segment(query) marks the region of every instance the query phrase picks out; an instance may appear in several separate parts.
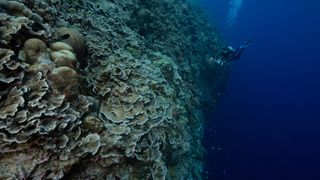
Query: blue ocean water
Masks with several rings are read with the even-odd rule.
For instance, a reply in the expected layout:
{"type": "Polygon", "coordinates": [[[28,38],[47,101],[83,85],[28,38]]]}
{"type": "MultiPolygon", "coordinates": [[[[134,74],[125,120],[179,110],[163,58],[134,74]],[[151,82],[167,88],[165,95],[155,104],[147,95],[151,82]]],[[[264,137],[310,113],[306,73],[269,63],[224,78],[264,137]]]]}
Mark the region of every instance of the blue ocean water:
{"type": "Polygon", "coordinates": [[[320,1],[284,0],[243,0],[237,16],[231,27],[227,24],[228,0],[201,0],[201,5],[213,19],[229,44],[235,47],[239,46],[242,42],[248,39],[253,41],[253,45],[246,50],[240,60],[233,63],[231,72],[226,91],[208,123],[205,142],[208,152],[207,156],[206,173],[207,179],[228,180],[320,180],[320,174],[320,45],[320,15],[319,11],[320,1]]]}

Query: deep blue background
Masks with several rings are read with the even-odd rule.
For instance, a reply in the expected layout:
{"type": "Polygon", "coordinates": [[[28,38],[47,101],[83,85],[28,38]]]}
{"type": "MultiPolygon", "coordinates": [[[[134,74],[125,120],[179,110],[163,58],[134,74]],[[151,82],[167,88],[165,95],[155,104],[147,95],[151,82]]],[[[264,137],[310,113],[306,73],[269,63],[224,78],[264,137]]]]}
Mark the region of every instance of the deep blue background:
{"type": "Polygon", "coordinates": [[[216,23],[229,44],[238,47],[244,40],[249,39],[253,40],[254,44],[246,50],[240,60],[233,63],[227,89],[211,118],[208,125],[205,142],[208,149],[207,164],[206,168],[208,179],[222,180],[226,179],[231,180],[320,180],[320,174],[320,28],[320,1],[314,0],[244,0],[236,24],[231,28],[226,28],[227,0],[201,0],[203,7],[216,23]]]}

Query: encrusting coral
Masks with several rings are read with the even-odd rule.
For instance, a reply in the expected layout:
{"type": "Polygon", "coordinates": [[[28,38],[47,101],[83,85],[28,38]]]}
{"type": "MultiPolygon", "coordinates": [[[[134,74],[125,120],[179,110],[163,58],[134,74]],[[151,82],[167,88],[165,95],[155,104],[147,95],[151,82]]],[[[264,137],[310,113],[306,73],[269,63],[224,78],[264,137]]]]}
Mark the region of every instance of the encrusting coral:
{"type": "Polygon", "coordinates": [[[108,1],[74,1],[28,0],[10,1],[0,0],[0,38],[0,179],[159,179],[201,179],[203,151],[201,143],[205,113],[203,109],[204,104],[212,105],[208,99],[212,98],[217,91],[213,92],[206,88],[201,76],[203,68],[200,62],[219,46],[220,40],[212,27],[206,24],[207,20],[189,4],[179,0],[174,3],[166,0],[160,2],[155,0],[145,1],[128,0],[108,1]]]}

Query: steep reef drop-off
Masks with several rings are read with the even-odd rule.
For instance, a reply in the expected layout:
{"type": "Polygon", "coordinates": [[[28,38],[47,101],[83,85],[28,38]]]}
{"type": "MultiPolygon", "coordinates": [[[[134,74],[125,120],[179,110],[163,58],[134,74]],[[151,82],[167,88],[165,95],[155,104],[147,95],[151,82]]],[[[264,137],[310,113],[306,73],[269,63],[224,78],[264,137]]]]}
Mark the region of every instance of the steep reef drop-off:
{"type": "Polygon", "coordinates": [[[0,179],[153,179],[201,179],[204,151],[201,143],[206,112],[213,107],[223,87],[228,67],[213,64],[209,65],[205,63],[207,59],[217,53],[222,45],[219,35],[206,17],[199,9],[182,0],[101,0],[91,1],[28,0],[12,1],[0,0],[0,179]]]}

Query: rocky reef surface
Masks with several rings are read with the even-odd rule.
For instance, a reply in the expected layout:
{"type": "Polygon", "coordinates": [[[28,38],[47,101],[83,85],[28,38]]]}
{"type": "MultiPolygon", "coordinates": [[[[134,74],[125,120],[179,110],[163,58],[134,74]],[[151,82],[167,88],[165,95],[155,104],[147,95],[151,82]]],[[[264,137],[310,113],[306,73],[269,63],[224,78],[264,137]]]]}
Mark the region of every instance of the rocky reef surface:
{"type": "Polygon", "coordinates": [[[225,82],[228,66],[206,63],[207,59],[218,52],[223,45],[219,34],[200,9],[182,0],[98,0],[92,1],[70,0],[65,1],[53,0],[26,0],[14,1],[0,0],[0,179],[201,179],[204,151],[201,142],[203,134],[206,112],[214,106],[225,82]]]}

